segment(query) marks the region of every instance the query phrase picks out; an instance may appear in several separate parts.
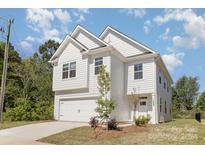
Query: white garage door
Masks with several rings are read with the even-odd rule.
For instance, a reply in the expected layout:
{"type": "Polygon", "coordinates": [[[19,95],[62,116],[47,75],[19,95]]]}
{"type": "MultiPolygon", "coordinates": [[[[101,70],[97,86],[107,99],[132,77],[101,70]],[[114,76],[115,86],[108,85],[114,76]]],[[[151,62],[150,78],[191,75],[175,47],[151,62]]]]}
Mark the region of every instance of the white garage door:
{"type": "Polygon", "coordinates": [[[96,104],[96,100],[92,99],[85,99],[83,100],[68,100],[60,101],[60,114],[59,116],[60,120],[65,121],[71,121],[88,122],[91,116],[96,116],[96,114],[95,109],[97,105],[96,104]]]}

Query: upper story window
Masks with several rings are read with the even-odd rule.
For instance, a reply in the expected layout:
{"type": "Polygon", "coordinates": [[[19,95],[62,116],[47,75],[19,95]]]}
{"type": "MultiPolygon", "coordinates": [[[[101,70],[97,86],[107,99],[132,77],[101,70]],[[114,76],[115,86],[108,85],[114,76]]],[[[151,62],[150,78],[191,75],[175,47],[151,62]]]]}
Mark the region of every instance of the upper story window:
{"type": "Polygon", "coordinates": [[[69,76],[70,78],[75,77],[76,77],[76,62],[72,62],[71,64],[70,62],[70,72],[69,76]]]}
{"type": "Polygon", "coordinates": [[[134,79],[142,79],[143,77],[143,65],[141,64],[135,64],[134,67],[134,79]]]}
{"type": "Polygon", "coordinates": [[[160,96],[160,112],[162,112],[162,98],[160,96]]]}
{"type": "Polygon", "coordinates": [[[62,78],[64,79],[68,78],[69,70],[69,64],[67,63],[68,64],[63,64],[62,78]]]}
{"type": "Polygon", "coordinates": [[[159,76],[159,82],[161,85],[161,76],[159,76]]]}
{"type": "Polygon", "coordinates": [[[99,74],[100,68],[103,64],[103,58],[101,57],[97,58],[95,58],[95,75],[99,74]]]}
{"type": "Polygon", "coordinates": [[[64,79],[76,77],[76,62],[73,62],[69,63],[63,64],[62,77],[64,79]]]}
{"type": "Polygon", "coordinates": [[[164,81],[164,89],[166,89],[166,83],[164,81]]]}
{"type": "Polygon", "coordinates": [[[165,113],[167,113],[167,104],[165,100],[165,113]]]}

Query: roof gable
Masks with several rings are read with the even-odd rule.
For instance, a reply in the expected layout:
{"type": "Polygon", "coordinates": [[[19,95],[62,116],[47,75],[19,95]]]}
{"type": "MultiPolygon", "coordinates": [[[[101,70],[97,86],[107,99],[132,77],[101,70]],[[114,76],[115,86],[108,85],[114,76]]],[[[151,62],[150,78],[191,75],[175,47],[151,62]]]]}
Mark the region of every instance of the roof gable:
{"type": "Polygon", "coordinates": [[[76,44],[80,49],[81,47],[82,51],[86,50],[85,51],[89,49],[82,44],[76,40],[71,37],[72,36],[67,35],[61,43],[59,47],[53,55],[49,61],[51,63],[57,58],[58,58],[61,53],[63,52],[66,47],[70,42],[76,44]]]}
{"type": "Polygon", "coordinates": [[[91,49],[101,47],[108,46],[108,44],[100,39],[90,32],[86,30],[86,29],[79,25],[74,29],[74,30],[71,35],[74,38],[83,44],[89,49],[91,49]]]}
{"type": "Polygon", "coordinates": [[[155,53],[157,53],[156,52],[144,45],[138,42],[122,33],[115,29],[109,26],[102,32],[102,33],[99,38],[103,40],[109,44],[110,44],[122,53],[125,57],[132,56],[140,54],[155,53]]]}

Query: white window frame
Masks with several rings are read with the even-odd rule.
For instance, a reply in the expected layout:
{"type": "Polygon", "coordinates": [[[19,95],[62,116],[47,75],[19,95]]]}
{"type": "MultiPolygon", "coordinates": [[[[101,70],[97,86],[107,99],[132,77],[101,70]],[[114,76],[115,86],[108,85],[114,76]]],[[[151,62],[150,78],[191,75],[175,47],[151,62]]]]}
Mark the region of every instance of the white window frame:
{"type": "Polygon", "coordinates": [[[159,83],[161,84],[162,83],[162,79],[160,75],[159,76],[159,83]]]}
{"type": "Polygon", "coordinates": [[[160,96],[160,114],[162,111],[162,98],[160,96]]]}
{"type": "Polygon", "coordinates": [[[94,74],[96,75],[100,74],[99,73],[100,68],[103,64],[103,57],[99,57],[95,58],[94,70],[94,74]],[[102,62],[101,64],[97,64],[96,66],[96,62],[102,62]],[[96,71],[97,70],[99,71],[96,71]]]}
{"type": "Polygon", "coordinates": [[[76,61],[71,61],[73,62],[67,62],[62,65],[62,78],[63,80],[67,79],[76,78],[76,63],[77,65],[76,61]],[[70,77],[72,76],[70,76],[71,73],[69,72],[74,71],[75,71],[75,76],[70,77]],[[66,71],[68,73],[66,78],[63,77],[63,75],[66,71]],[[71,64],[74,63],[75,63],[75,69],[73,68],[71,68],[71,64]],[[64,70],[64,66],[67,65],[68,65],[68,69],[66,70],[64,70]]]}
{"type": "Polygon", "coordinates": [[[167,103],[165,99],[165,114],[167,114],[167,103]]]}
{"type": "Polygon", "coordinates": [[[69,74],[69,78],[75,78],[76,76],[76,61],[72,62],[70,62],[69,67],[70,65],[69,74]],[[75,76],[71,76],[71,71],[75,71],[75,76]],[[75,64],[75,68],[71,68],[71,64],[75,64]]]}
{"type": "Polygon", "coordinates": [[[64,65],[63,63],[62,70],[62,79],[67,79],[69,76],[69,66],[70,68],[69,63],[65,63],[64,65]],[[64,71],[64,66],[67,65],[67,69],[65,70],[64,71]],[[67,73],[67,77],[64,77],[64,73],[67,73]]]}
{"type": "Polygon", "coordinates": [[[139,80],[143,79],[143,63],[137,63],[139,64],[134,64],[134,76],[134,80],[139,80]],[[142,74],[141,78],[135,78],[136,77],[138,76],[136,75],[135,74],[138,74],[136,73],[141,73],[142,74]],[[135,67],[139,66],[137,65],[141,65],[141,69],[139,70],[135,70],[135,67]]]}

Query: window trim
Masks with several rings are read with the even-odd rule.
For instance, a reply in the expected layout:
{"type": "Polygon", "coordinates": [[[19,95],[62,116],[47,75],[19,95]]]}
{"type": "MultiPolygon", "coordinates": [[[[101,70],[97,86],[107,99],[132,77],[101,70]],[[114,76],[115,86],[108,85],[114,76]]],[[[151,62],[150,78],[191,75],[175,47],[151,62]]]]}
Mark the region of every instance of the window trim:
{"type": "Polygon", "coordinates": [[[66,79],[69,78],[69,66],[70,68],[69,63],[64,63],[62,66],[62,79],[66,79]],[[64,73],[66,73],[67,71],[67,76],[68,77],[64,78],[64,73]],[[67,70],[64,70],[64,66],[67,65],[67,70]]]}
{"type": "Polygon", "coordinates": [[[103,66],[103,57],[98,57],[94,59],[94,64],[95,62],[94,67],[94,74],[97,75],[99,74],[99,70],[97,73],[96,68],[100,69],[99,68],[103,66]],[[102,64],[100,64],[96,65],[96,59],[100,59],[101,62],[102,60],[102,64]]]}
{"type": "Polygon", "coordinates": [[[70,62],[69,65],[70,66],[69,73],[69,78],[75,78],[76,76],[76,61],[72,61],[74,62],[70,62]],[[75,76],[71,77],[71,75],[70,77],[71,71],[75,71],[75,76]],[[71,66],[72,63],[75,63],[75,69],[72,69],[71,66]]]}
{"type": "Polygon", "coordinates": [[[165,114],[167,114],[167,103],[165,99],[165,114]]]}
{"type": "Polygon", "coordinates": [[[162,98],[160,96],[160,114],[162,111],[162,98]]]}
{"type": "Polygon", "coordinates": [[[134,64],[134,80],[142,80],[143,78],[143,63],[136,63],[138,64],[134,64]],[[142,78],[135,78],[135,73],[142,73],[142,78]],[[137,65],[141,65],[142,67],[142,69],[140,70],[135,71],[135,66],[137,65]]]}
{"type": "Polygon", "coordinates": [[[67,62],[64,62],[62,65],[62,80],[65,80],[72,79],[76,78],[77,74],[76,75],[77,69],[77,62],[75,61],[71,61],[67,62]],[[63,67],[64,65],[68,65],[68,71],[67,69],[68,73],[68,77],[67,78],[63,78],[63,67]],[[72,71],[75,70],[75,76],[74,77],[70,77],[70,72],[72,71]],[[75,69],[71,69],[71,65],[69,64],[74,63],[75,63],[75,69]]]}
{"type": "Polygon", "coordinates": [[[159,83],[161,84],[162,83],[162,79],[160,75],[159,76],[159,83]]]}

